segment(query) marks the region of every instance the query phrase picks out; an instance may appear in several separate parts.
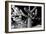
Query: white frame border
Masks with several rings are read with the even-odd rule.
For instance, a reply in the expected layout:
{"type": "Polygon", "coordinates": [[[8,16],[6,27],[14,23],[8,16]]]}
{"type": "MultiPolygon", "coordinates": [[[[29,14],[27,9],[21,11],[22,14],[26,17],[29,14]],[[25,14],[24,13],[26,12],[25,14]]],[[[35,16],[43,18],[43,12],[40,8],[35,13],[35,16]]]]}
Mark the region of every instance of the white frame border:
{"type": "Polygon", "coordinates": [[[8,6],[9,10],[8,13],[9,11],[9,18],[7,19],[9,19],[8,23],[9,21],[8,26],[9,29],[7,30],[10,32],[21,31],[27,31],[32,30],[30,31],[35,30],[43,30],[44,28],[44,5],[40,4],[33,4],[29,3],[31,4],[25,3],[9,3],[9,8],[8,6]],[[11,18],[10,20],[11,16],[11,5],[19,5],[30,6],[41,6],[42,8],[42,26],[39,28],[24,28],[20,29],[22,28],[18,29],[11,29],[11,18]]]}

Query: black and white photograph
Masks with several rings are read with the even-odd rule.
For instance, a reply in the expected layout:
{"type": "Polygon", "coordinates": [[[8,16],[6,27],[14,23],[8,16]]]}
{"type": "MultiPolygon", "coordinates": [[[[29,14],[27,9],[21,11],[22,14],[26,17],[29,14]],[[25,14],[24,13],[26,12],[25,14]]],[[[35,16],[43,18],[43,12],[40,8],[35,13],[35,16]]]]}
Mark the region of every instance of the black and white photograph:
{"type": "Polygon", "coordinates": [[[11,5],[11,28],[15,29],[18,28],[30,28],[37,27],[41,27],[41,7],[39,6],[27,6],[15,5],[11,5]]]}
{"type": "Polygon", "coordinates": [[[9,12],[8,17],[9,15],[8,22],[8,31],[10,32],[23,31],[28,31],[31,30],[29,31],[38,30],[44,30],[44,4],[39,4],[35,3],[37,4],[33,3],[23,3],[25,2],[21,3],[11,2],[9,2],[9,4],[8,11],[9,9],[8,14],[9,12]]]}

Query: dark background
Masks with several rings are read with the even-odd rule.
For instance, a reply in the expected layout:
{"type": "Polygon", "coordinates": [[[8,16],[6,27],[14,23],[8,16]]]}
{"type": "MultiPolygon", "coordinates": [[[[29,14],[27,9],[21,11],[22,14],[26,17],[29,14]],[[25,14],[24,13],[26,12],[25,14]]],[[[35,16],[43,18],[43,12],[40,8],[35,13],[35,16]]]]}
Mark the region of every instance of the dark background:
{"type": "MultiPolygon", "coordinates": [[[[34,19],[31,20],[33,21],[32,26],[33,27],[37,25],[41,25],[41,7],[39,6],[37,6],[36,5],[37,9],[37,17],[36,15],[34,19]],[[40,17],[40,21],[39,19],[40,17]],[[37,19],[36,20],[36,18],[37,18],[37,19]]],[[[29,6],[21,6],[15,5],[15,7],[17,7],[22,10],[24,14],[28,15],[28,13],[24,11],[24,7],[26,7],[28,9],[29,6]]],[[[31,10],[36,6],[34,6],[30,6],[30,10],[31,10]]],[[[23,20],[27,18],[23,16],[25,18],[22,18],[23,20]]],[[[14,11],[13,8],[12,10],[14,11]]],[[[33,12],[34,12],[34,11],[33,10],[33,12]]]]}

